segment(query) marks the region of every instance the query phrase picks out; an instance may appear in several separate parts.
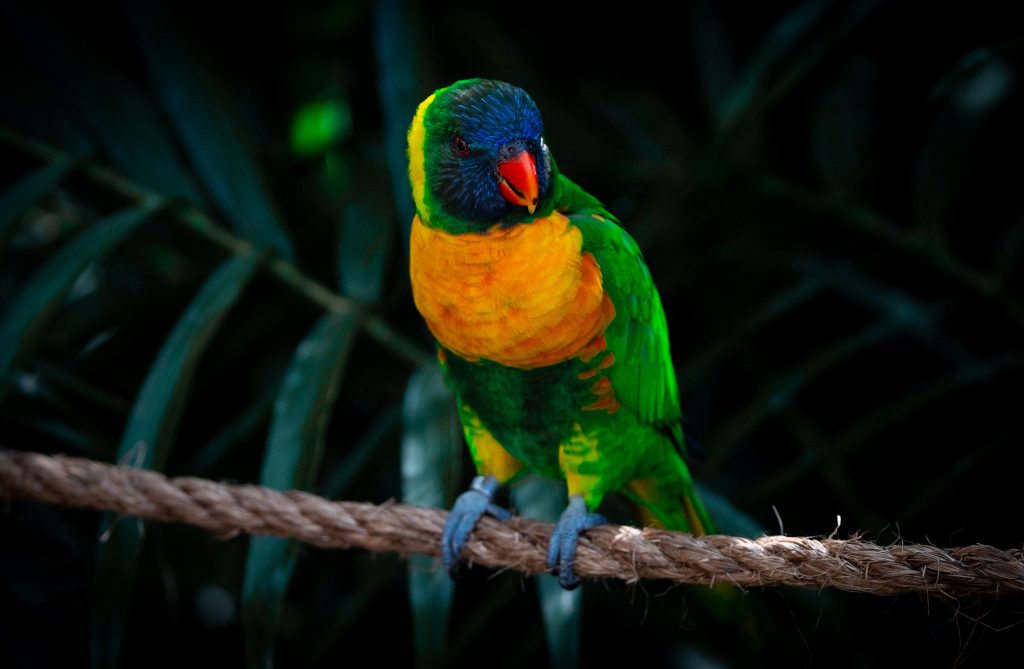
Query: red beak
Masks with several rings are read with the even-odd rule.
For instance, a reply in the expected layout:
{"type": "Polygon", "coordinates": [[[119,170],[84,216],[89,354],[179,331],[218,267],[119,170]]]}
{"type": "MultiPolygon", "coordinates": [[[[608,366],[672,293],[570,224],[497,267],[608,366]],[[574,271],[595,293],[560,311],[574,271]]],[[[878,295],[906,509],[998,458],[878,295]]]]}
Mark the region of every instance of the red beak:
{"type": "Polygon", "coordinates": [[[497,168],[499,175],[498,184],[502,196],[512,204],[524,206],[532,215],[537,207],[539,190],[535,158],[530,152],[524,150],[513,159],[499,163],[497,168]]]}

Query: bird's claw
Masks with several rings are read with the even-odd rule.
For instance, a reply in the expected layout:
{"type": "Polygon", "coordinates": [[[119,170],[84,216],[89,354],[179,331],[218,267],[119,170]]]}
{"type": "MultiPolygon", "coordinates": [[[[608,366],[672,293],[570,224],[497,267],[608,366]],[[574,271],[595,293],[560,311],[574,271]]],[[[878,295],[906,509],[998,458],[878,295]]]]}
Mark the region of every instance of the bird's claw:
{"type": "Polygon", "coordinates": [[[584,531],[608,522],[604,516],[596,513],[589,513],[582,497],[575,496],[570,498],[569,504],[563,512],[551,536],[547,559],[547,568],[558,576],[560,585],[567,590],[573,590],[579,586],[581,580],[574,574],[573,564],[580,535],[584,531]]]}
{"type": "Polygon", "coordinates": [[[457,498],[447,518],[442,535],[442,558],[444,566],[451,577],[455,578],[464,561],[461,556],[461,552],[468,540],[470,534],[481,517],[486,514],[502,520],[510,518],[512,514],[506,509],[493,503],[493,496],[500,486],[494,476],[477,476],[473,480],[469,489],[457,498]]]}

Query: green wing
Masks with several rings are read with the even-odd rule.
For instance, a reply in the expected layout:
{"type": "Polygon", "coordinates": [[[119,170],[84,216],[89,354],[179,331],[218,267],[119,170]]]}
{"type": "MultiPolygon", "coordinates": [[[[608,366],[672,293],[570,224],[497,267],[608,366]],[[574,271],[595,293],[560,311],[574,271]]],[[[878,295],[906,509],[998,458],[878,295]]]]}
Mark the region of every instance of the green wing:
{"type": "Polygon", "coordinates": [[[644,422],[670,429],[682,447],[681,418],[677,382],[670,354],[666,319],[659,295],[637,244],[610,213],[594,198],[564,176],[558,175],[557,208],[568,216],[583,233],[583,249],[593,254],[602,271],[603,286],[616,309],[616,316],[605,332],[608,349],[615,354],[615,364],[607,371],[620,403],[633,412],[644,422]]]}

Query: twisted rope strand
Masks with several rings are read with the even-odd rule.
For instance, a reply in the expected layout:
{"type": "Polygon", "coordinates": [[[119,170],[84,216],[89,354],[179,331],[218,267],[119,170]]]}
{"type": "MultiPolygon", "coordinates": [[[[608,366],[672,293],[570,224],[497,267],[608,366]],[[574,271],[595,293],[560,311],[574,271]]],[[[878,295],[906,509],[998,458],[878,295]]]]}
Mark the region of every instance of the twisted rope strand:
{"type": "MultiPolygon", "coordinates": [[[[886,596],[914,592],[951,596],[992,596],[1024,593],[1024,551],[976,545],[944,549],[929,545],[911,544],[884,546],[857,539],[822,539],[770,535],[752,539],[718,535],[696,537],[683,533],[609,525],[592,528],[580,541],[575,567],[578,576],[626,580],[663,579],[692,584],[732,583],[742,586],[795,586],[812,589],[831,588],[886,596]]],[[[442,528],[447,514],[440,510],[390,503],[333,502],[299,490],[284,492],[253,485],[230,485],[192,477],[168,478],[153,471],[118,467],[86,459],[0,450],[0,497],[25,498],[63,506],[108,510],[145,519],[196,525],[224,538],[243,533],[293,538],[325,548],[360,548],[377,552],[438,555],[442,528]]],[[[507,522],[483,518],[463,552],[471,563],[534,574],[545,571],[546,546],[553,526],[519,517],[507,522]]]]}

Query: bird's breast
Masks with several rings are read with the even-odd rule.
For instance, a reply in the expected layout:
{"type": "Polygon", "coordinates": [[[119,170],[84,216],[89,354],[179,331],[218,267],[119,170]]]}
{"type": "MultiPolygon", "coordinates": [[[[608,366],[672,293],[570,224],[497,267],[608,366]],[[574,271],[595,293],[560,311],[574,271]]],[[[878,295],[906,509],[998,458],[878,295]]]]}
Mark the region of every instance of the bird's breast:
{"type": "Polygon", "coordinates": [[[506,227],[496,226],[483,233],[452,234],[423,224],[417,215],[413,220],[410,244],[410,274],[415,304],[441,345],[469,361],[484,359],[520,369],[534,369],[591,353],[616,311],[603,289],[601,270],[592,254],[582,251],[582,233],[563,215],[556,212],[533,222],[506,227]]]}

